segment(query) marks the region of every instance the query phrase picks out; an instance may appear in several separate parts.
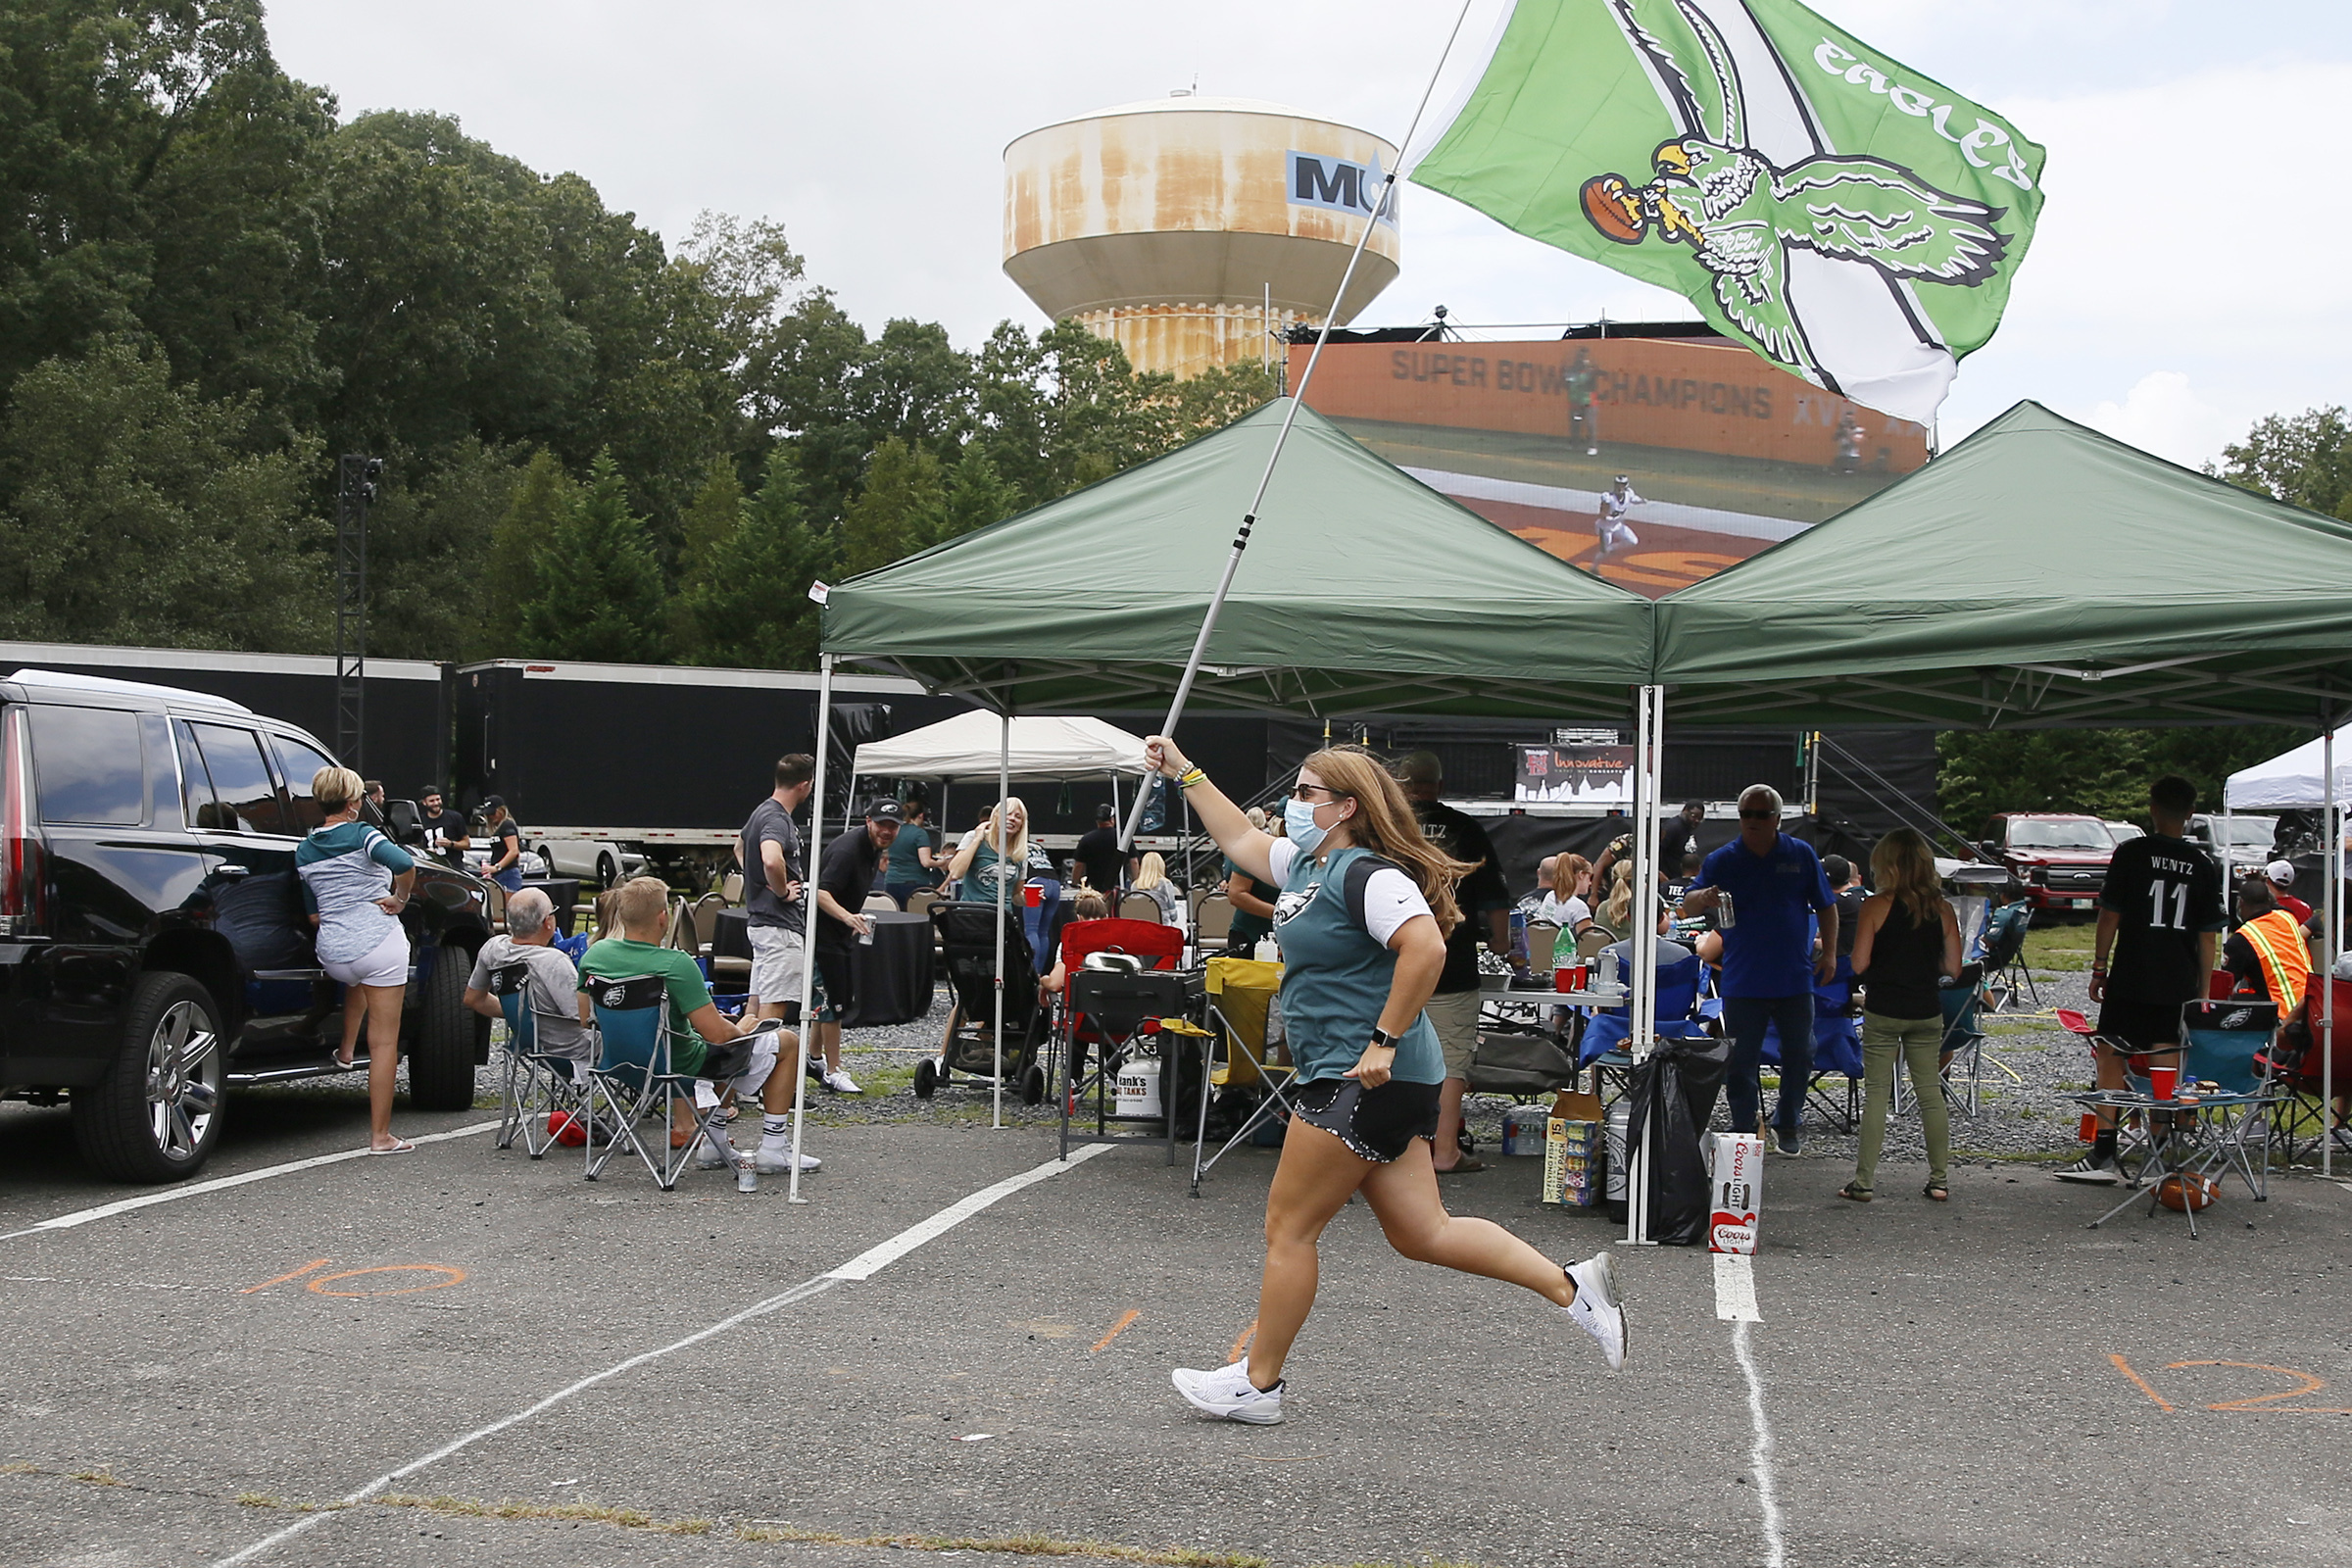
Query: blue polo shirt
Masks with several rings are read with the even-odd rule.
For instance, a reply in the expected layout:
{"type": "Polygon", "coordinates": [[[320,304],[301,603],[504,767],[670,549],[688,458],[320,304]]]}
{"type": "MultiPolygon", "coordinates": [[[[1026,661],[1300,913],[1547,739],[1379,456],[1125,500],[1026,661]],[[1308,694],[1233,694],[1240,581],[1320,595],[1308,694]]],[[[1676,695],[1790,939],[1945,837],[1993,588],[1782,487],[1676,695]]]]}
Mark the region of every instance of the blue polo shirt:
{"type": "Polygon", "coordinates": [[[1813,913],[1836,904],[1813,847],[1782,832],[1770,852],[1757,856],[1737,839],[1707,856],[1692,888],[1720,887],[1734,899],[1736,924],[1725,933],[1722,993],[1727,998],[1785,998],[1809,992],[1813,983],[1813,913]]]}

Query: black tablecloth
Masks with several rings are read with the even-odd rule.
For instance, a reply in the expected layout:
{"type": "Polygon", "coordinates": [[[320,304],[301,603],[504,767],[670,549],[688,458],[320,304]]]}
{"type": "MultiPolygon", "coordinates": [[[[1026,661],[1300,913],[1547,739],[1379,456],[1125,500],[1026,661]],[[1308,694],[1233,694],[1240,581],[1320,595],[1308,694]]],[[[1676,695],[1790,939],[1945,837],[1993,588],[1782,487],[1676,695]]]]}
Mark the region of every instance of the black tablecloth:
{"type": "MultiPolygon", "coordinates": [[[[933,930],[926,915],[870,911],[866,917],[874,926],[874,942],[857,946],[856,992],[846,1027],[875,1027],[910,1022],[929,1013],[935,987],[933,930]]],[[[714,956],[752,957],[747,915],[741,908],[720,911],[711,944],[714,956]]]]}

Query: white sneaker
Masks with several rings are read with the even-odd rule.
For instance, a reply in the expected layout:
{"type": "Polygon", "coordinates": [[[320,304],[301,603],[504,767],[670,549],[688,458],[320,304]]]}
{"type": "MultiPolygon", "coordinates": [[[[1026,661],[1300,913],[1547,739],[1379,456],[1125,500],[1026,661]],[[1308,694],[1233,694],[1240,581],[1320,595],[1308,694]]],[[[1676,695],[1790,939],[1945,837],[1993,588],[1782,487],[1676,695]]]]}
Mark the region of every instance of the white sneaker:
{"type": "Polygon", "coordinates": [[[1626,1325],[1624,1312],[1616,1298],[1610,1254],[1604,1250],[1582,1262],[1567,1266],[1564,1271],[1577,1292],[1574,1301],[1566,1309],[1574,1320],[1599,1343],[1611,1372],[1622,1370],[1626,1353],[1626,1325]]]}
{"type": "Polygon", "coordinates": [[[1216,1370],[1173,1369],[1170,1375],[1173,1386],[1195,1408],[1211,1415],[1248,1424],[1279,1424],[1284,1419],[1282,1409],[1283,1382],[1261,1392],[1250,1380],[1246,1360],[1216,1370]]]}
{"type": "Polygon", "coordinates": [[[862,1090],[844,1069],[834,1068],[824,1072],[821,1079],[823,1086],[829,1090],[838,1094],[855,1095],[862,1094],[862,1090]]]}
{"type": "MultiPolygon", "coordinates": [[[[791,1170],[794,1152],[790,1145],[772,1149],[763,1143],[754,1157],[754,1169],[762,1174],[786,1173],[791,1170]]],[[[805,1174],[821,1169],[821,1159],[813,1156],[799,1156],[798,1169],[805,1174]]]]}

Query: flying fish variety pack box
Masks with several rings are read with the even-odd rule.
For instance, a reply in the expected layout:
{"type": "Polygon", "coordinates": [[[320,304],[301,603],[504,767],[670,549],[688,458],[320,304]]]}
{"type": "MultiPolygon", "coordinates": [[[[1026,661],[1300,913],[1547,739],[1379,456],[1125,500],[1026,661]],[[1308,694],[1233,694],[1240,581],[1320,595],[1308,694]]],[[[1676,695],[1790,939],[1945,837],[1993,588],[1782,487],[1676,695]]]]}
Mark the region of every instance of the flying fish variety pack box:
{"type": "Polygon", "coordinates": [[[1600,1200],[1605,1173],[1605,1153],[1601,1108],[1595,1096],[1569,1092],[1558,1095],[1547,1118],[1542,1197],[1543,1203],[1587,1208],[1600,1200]]]}
{"type": "Polygon", "coordinates": [[[1759,1136],[1744,1134],[1711,1134],[1705,1142],[1711,1191],[1709,1244],[1712,1252],[1754,1254],[1760,1215],[1764,1143],[1759,1136]]]}

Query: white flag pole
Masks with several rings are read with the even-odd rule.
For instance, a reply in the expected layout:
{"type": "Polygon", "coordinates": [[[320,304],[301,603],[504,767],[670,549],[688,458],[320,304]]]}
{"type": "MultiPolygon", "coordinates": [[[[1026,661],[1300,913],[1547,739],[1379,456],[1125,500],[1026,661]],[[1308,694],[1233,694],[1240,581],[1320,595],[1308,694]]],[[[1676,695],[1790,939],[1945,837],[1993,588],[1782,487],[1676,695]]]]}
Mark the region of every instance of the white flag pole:
{"type": "MultiPolygon", "coordinates": [[[[804,878],[803,897],[805,907],[803,977],[800,989],[800,1022],[793,1080],[795,1087],[792,1150],[787,1200],[791,1203],[808,1202],[799,1193],[804,1131],[808,1040],[815,1027],[813,1004],[818,907],[814,875],[804,878]]],[[[811,844],[804,847],[804,871],[813,873],[821,859],[826,759],[829,751],[829,709],[835,656],[825,655],[820,658],[820,678],[810,819],[811,844]]],[[[746,877],[765,874],[758,864],[746,867],[746,877]]]]}
{"type": "MultiPolygon", "coordinates": [[[[1290,394],[1289,405],[1250,505],[1242,518],[1218,583],[1210,599],[1160,733],[1172,736],[1183,714],[1190,694],[1279,460],[1361,256],[1382,213],[1387,211],[1400,171],[1397,167],[1385,172],[1377,196],[1369,205],[1362,231],[1352,251],[1297,389],[1290,394]]],[[[1471,5],[1465,0],[1431,74],[1399,148],[1398,166],[1408,153],[1440,76],[1471,5]]],[[[1140,787],[1120,836],[1121,856],[1130,852],[1152,791],[1140,787]]]]}
{"type": "MultiPolygon", "coordinates": [[[[1010,867],[1006,858],[1007,844],[1004,803],[1009,793],[1009,733],[1010,706],[1001,711],[1000,799],[995,814],[997,865],[996,870],[996,946],[994,1002],[993,1128],[1003,1128],[1004,1030],[1006,902],[1010,867]]],[[[1024,837],[1030,826],[1024,817],[1024,837]]],[[[1020,880],[1025,884],[1025,863],[1020,880]]]]}

